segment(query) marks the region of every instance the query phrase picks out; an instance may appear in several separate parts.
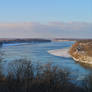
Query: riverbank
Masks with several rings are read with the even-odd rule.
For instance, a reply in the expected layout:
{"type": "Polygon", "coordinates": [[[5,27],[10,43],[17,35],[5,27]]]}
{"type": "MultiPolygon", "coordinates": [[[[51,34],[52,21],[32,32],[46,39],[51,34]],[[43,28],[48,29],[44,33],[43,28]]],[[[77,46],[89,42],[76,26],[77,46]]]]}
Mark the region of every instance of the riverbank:
{"type": "Polygon", "coordinates": [[[10,44],[8,43],[26,43],[24,42],[30,43],[31,42],[32,43],[37,42],[35,43],[46,42],[51,42],[51,40],[47,39],[42,39],[38,38],[40,39],[36,38],[23,38],[19,39],[21,38],[17,39],[16,38],[14,39],[15,38],[11,39],[7,38],[5,39],[0,39],[0,44],[6,43],[10,44]]]}
{"type": "Polygon", "coordinates": [[[70,49],[69,54],[70,52],[70,54],[75,61],[88,64],[92,64],[92,39],[91,41],[87,40],[89,41],[81,40],[83,41],[78,41],[74,43],[70,49]]]}

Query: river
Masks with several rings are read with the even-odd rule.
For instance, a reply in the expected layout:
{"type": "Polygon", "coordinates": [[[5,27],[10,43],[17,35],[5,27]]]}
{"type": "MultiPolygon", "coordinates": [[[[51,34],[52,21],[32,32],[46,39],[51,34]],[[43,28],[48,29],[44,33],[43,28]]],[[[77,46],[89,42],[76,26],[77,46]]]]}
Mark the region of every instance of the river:
{"type": "Polygon", "coordinates": [[[20,44],[22,43],[14,44],[4,44],[1,49],[1,50],[4,54],[3,71],[6,72],[7,72],[8,65],[12,62],[12,60],[23,58],[30,60],[35,64],[39,62],[41,64],[45,64],[49,62],[55,65],[56,65],[62,69],[67,70],[70,72],[70,77],[76,80],[84,80],[86,76],[87,76],[91,73],[92,69],[84,66],[81,64],[74,61],[71,57],[67,57],[67,54],[64,53],[64,55],[60,56],[56,56],[52,54],[48,53],[48,51],[61,49],[62,50],[62,54],[65,48],[67,48],[71,47],[74,42],[72,41],[65,41],[63,42],[57,42],[41,43],[32,43],[34,44],[28,43],[24,43],[20,44]]]}

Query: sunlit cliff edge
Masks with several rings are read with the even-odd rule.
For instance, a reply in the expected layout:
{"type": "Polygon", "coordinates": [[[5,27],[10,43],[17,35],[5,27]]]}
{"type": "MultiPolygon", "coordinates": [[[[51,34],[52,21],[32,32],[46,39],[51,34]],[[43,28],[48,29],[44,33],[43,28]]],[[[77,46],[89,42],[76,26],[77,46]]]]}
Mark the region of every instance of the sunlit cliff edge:
{"type": "Polygon", "coordinates": [[[82,63],[92,64],[92,40],[79,40],[81,41],[76,41],[72,46],[69,51],[70,54],[74,60],[82,63]]]}

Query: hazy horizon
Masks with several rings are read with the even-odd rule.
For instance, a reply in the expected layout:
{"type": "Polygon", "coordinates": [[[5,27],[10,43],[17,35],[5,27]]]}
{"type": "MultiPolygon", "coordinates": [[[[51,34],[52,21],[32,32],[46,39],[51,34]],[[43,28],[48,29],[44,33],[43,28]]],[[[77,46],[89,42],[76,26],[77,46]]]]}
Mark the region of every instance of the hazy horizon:
{"type": "Polygon", "coordinates": [[[45,0],[47,1],[39,0],[18,0],[14,1],[10,0],[2,0],[0,3],[0,38],[92,38],[92,4],[92,0],[55,0],[57,1],[51,0],[45,0]]]}
{"type": "Polygon", "coordinates": [[[50,22],[46,24],[44,24],[33,22],[21,22],[19,23],[5,23],[1,24],[0,22],[0,38],[91,38],[92,36],[92,30],[91,32],[92,27],[92,23],[80,22],[66,22],[68,23],[62,22],[50,22]]]}

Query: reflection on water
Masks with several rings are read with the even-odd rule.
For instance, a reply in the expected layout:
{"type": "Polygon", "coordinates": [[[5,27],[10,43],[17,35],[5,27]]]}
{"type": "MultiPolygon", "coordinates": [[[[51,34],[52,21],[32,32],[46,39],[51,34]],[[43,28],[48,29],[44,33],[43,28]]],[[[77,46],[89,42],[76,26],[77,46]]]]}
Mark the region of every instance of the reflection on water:
{"type": "Polygon", "coordinates": [[[92,70],[92,64],[82,63],[79,64],[86,69],[91,70],[92,70]]]}
{"type": "Polygon", "coordinates": [[[12,60],[16,59],[25,58],[29,60],[33,60],[32,61],[34,64],[39,62],[41,64],[46,64],[48,62],[55,64],[53,65],[58,65],[58,67],[63,68],[61,69],[67,70],[71,73],[70,76],[70,77],[75,79],[78,80],[82,80],[87,76],[90,74],[91,70],[92,69],[90,69],[85,65],[77,63],[71,58],[66,58],[52,55],[48,53],[49,50],[60,49],[67,48],[71,46],[74,42],[70,41],[65,41],[67,42],[54,42],[48,43],[32,44],[16,44],[18,45],[14,44],[9,45],[11,44],[8,45],[7,43],[7,47],[5,44],[2,48],[2,52],[3,51],[5,55],[4,56],[4,60],[7,62],[3,62],[4,72],[6,71],[7,72],[8,63],[9,65],[12,61],[12,60]]]}

